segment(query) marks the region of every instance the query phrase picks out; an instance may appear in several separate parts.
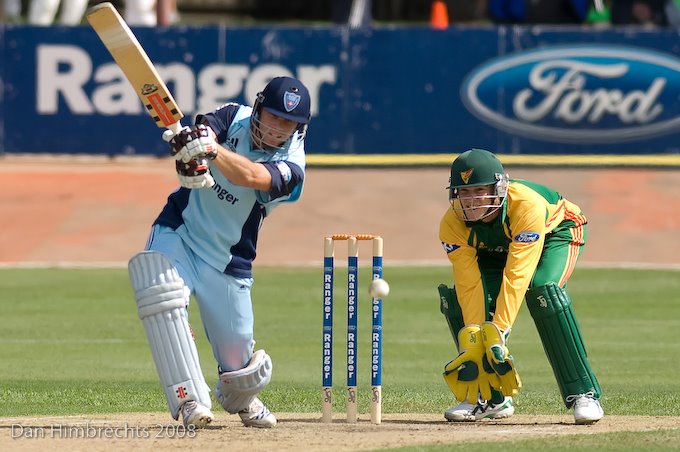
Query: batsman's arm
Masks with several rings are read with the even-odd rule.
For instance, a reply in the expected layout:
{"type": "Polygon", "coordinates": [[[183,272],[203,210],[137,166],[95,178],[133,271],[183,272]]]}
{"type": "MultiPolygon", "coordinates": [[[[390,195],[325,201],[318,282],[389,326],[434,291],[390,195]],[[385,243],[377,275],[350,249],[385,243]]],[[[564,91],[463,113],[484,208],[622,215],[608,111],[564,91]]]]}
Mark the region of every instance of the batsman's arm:
{"type": "Polygon", "coordinates": [[[213,162],[216,168],[228,179],[234,184],[262,191],[269,191],[272,186],[272,175],[263,164],[254,162],[235,152],[230,151],[219,145],[217,155],[213,162]]]}

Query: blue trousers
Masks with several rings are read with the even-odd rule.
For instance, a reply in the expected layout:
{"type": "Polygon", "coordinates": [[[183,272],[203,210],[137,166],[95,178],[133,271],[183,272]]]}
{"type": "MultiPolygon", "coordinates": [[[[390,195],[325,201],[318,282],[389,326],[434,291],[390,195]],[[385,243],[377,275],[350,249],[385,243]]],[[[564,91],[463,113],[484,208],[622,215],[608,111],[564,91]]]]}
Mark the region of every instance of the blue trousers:
{"type": "Polygon", "coordinates": [[[166,226],[154,225],[147,242],[146,249],[156,251],[168,257],[172,262],[197,302],[207,338],[211,345],[214,356],[222,372],[238,370],[244,367],[251,359],[254,347],[253,332],[254,321],[251,298],[252,278],[239,278],[228,275],[210,266],[190,249],[173,229],[166,226]]]}

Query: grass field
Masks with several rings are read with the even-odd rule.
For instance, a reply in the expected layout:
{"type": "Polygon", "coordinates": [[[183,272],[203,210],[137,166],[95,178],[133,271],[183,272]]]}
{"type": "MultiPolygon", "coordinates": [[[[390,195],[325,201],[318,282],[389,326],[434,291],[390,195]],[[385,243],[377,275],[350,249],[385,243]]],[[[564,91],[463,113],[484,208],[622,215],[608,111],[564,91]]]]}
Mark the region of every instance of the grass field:
{"type": "MultiPolygon", "coordinates": [[[[124,269],[0,269],[0,289],[3,311],[0,333],[0,416],[42,415],[166,411],[166,406],[124,269]]],[[[603,389],[602,402],[607,415],[680,416],[680,393],[677,382],[680,371],[680,274],[675,271],[583,269],[575,271],[569,287],[591,362],[603,389]]],[[[447,267],[385,268],[385,277],[391,284],[391,295],[384,301],[383,408],[385,413],[437,413],[455,403],[441,377],[442,366],[457,354],[438,304],[437,283],[450,281],[450,271],[447,267]]],[[[321,268],[259,268],[253,290],[256,348],[264,348],[274,359],[274,376],[263,397],[274,412],[320,412],[321,308],[321,268]]],[[[566,412],[528,311],[523,306],[509,343],[525,386],[515,403],[519,414],[562,414],[566,412]]],[[[364,268],[360,279],[359,360],[360,411],[368,411],[370,316],[366,284],[370,276],[364,268]]],[[[344,411],[344,351],[343,269],[336,270],[335,411],[344,411]]],[[[201,326],[195,301],[189,309],[207,382],[213,386],[217,368],[201,326]]],[[[626,440],[626,445],[679,443],[679,430],[643,434],[626,440]]],[[[605,435],[596,435],[585,442],[587,449],[607,448],[613,441],[605,435]]],[[[546,449],[538,439],[524,443],[522,449],[546,449]]]]}

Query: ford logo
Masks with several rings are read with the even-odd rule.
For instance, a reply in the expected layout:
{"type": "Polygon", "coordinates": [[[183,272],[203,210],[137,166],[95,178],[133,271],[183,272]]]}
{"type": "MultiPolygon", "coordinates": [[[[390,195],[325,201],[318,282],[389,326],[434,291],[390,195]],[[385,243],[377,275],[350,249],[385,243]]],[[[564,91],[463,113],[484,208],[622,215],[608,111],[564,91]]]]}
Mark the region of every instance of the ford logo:
{"type": "Polygon", "coordinates": [[[522,232],[518,234],[514,237],[514,241],[520,243],[530,243],[535,242],[540,238],[540,234],[536,232],[535,232],[525,231],[527,232],[522,232]]]}
{"type": "Polygon", "coordinates": [[[502,130],[530,138],[561,142],[584,143],[609,143],[629,141],[676,132],[680,124],[680,59],[668,54],[630,47],[581,45],[577,46],[561,46],[516,53],[491,60],[473,70],[466,78],[461,89],[461,97],[467,109],[479,119],[502,130]]]}

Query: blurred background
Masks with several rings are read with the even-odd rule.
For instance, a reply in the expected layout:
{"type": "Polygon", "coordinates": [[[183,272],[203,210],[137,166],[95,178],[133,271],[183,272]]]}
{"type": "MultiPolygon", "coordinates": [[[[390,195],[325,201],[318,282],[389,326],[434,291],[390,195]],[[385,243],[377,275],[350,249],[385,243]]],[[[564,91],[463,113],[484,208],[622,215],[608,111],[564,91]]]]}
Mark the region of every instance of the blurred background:
{"type": "MultiPolygon", "coordinates": [[[[451,153],[473,147],[487,148],[507,156],[506,162],[522,164],[582,164],[679,166],[678,126],[680,122],[680,39],[677,32],[679,0],[289,0],[114,0],[114,4],[132,28],[176,98],[187,119],[227,102],[252,103],[257,92],[276,74],[299,77],[311,90],[313,120],[307,143],[311,165],[447,165],[451,153]]],[[[116,65],[84,18],[86,8],[100,2],[84,0],[4,0],[2,5],[1,50],[0,153],[34,153],[126,155],[166,155],[166,148],[116,65]],[[125,130],[125,134],[111,134],[109,130],[125,130]]]]}
{"type": "MultiPolygon", "coordinates": [[[[290,0],[285,2],[273,0],[114,0],[110,2],[121,11],[128,9],[137,11],[166,10],[176,13],[161,17],[160,24],[181,23],[188,24],[205,22],[210,23],[245,24],[267,21],[295,23],[347,23],[351,11],[365,15],[367,22],[403,24],[428,23],[433,17],[433,10],[445,6],[449,20],[454,23],[519,23],[620,25],[637,24],[648,26],[677,25],[677,2],[664,0],[438,0],[290,0]]],[[[29,0],[2,0],[5,20],[16,22],[30,22],[29,11],[34,10],[34,21],[38,16],[38,10],[67,10],[82,4],[91,6],[101,2],[92,0],[35,1],[29,0]]]]}
{"type": "MultiPolygon", "coordinates": [[[[583,260],[589,263],[615,265],[678,265],[678,247],[667,241],[680,230],[680,211],[675,207],[680,189],[680,38],[677,13],[679,0],[315,0],[115,0],[115,5],[131,26],[190,123],[196,114],[213,110],[227,101],[252,105],[256,93],[275,75],[295,75],[308,86],[312,99],[312,119],[306,141],[309,184],[299,205],[282,211],[262,230],[260,264],[317,262],[317,240],[325,234],[346,231],[383,233],[393,260],[433,263],[442,261],[437,232],[438,221],[448,206],[445,189],[450,164],[457,153],[476,146],[496,152],[512,176],[548,184],[582,207],[591,221],[591,245],[583,260]]],[[[165,142],[121,72],[83,16],[86,8],[100,2],[83,0],[3,0],[0,30],[0,247],[0,264],[53,262],[120,263],[139,249],[158,210],[177,183],[165,142]]]]}

